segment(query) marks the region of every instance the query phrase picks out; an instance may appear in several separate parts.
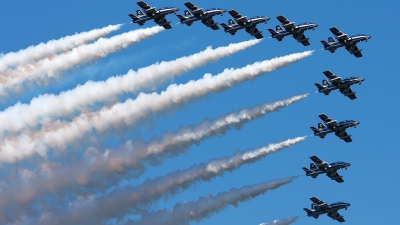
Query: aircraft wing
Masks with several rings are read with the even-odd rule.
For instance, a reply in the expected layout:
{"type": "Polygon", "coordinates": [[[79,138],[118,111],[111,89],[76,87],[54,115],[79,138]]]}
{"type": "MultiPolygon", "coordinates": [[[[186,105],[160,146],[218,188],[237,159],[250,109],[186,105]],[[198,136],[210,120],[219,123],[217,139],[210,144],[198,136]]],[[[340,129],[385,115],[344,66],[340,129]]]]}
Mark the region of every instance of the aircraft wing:
{"type": "Polygon", "coordinates": [[[300,33],[298,37],[296,37],[296,41],[297,39],[301,44],[302,42],[303,46],[309,46],[310,44],[310,43],[304,34],[303,32],[301,35],[300,33]]]}
{"type": "Polygon", "coordinates": [[[336,220],[341,223],[346,221],[344,219],[336,210],[336,212],[332,212],[328,213],[328,216],[332,218],[334,220],[336,220]]]}
{"type": "Polygon", "coordinates": [[[344,181],[341,176],[337,173],[337,171],[334,172],[330,172],[326,174],[326,175],[332,179],[333,179],[339,183],[345,182],[344,181]]]}
{"type": "Polygon", "coordinates": [[[213,19],[203,19],[202,22],[203,24],[209,27],[214,30],[216,30],[220,29],[218,25],[217,25],[213,19]]]}
{"type": "Polygon", "coordinates": [[[319,164],[323,163],[323,161],[318,157],[314,155],[310,157],[311,160],[316,163],[319,164]]]}
{"type": "Polygon", "coordinates": [[[166,17],[160,17],[162,18],[157,18],[154,20],[158,25],[162,26],[166,29],[170,29],[173,27],[169,24],[171,23],[169,22],[164,18],[166,17]]]}
{"type": "Polygon", "coordinates": [[[251,29],[247,28],[246,27],[246,32],[258,39],[262,39],[263,37],[263,36],[260,31],[259,31],[257,27],[255,27],[251,29]]]}
{"type": "Polygon", "coordinates": [[[356,99],[357,98],[355,94],[351,89],[350,87],[346,88],[343,88],[339,90],[342,94],[348,97],[352,100],[356,99]]]}
{"type": "Polygon", "coordinates": [[[229,10],[228,13],[237,21],[242,22],[246,22],[248,21],[246,17],[242,15],[235,10],[231,9],[233,10],[229,10]]]}
{"type": "Polygon", "coordinates": [[[348,135],[346,131],[342,131],[344,132],[338,132],[340,133],[335,132],[335,135],[346,142],[346,143],[351,142],[352,142],[352,140],[350,136],[348,135]]]}
{"type": "Polygon", "coordinates": [[[276,17],[282,24],[285,28],[295,28],[296,26],[295,24],[282,15],[280,15],[276,17]]]}
{"type": "Polygon", "coordinates": [[[351,51],[349,47],[346,47],[346,50],[350,52],[350,54],[352,54],[356,57],[358,58],[363,56],[363,55],[359,49],[358,49],[357,45],[355,45],[351,47],[351,51]]]}
{"type": "Polygon", "coordinates": [[[324,122],[327,126],[327,127],[332,129],[334,127],[337,125],[336,121],[331,119],[330,117],[323,113],[324,114],[320,114],[319,116],[324,122]]]}
{"type": "Polygon", "coordinates": [[[322,208],[327,207],[329,206],[324,202],[317,198],[317,197],[314,196],[310,198],[311,201],[315,203],[318,207],[324,207],[322,208]]]}
{"type": "Polygon", "coordinates": [[[329,165],[318,157],[314,155],[312,156],[310,156],[310,159],[318,166],[316,167],[323,168],[328,167],[329,165]]]}
{"type": "Polygon", "coordinates": [[[335,36],[338,40],[338,41],[343,42],[344,40],[348,40],[349,39],[347,35],[348,34],[345,34],[335,27],[328,28],[330,29],[330,30],[335,36]]]}
{"type": "Polygon", "coordinates": [[[190,2],[185,2],[184,5],[190,10],[194,13],[197,14],[204,14],[204,11],[203,10],[192,3],[190,2]]]}
{"type": "Polygon", "coordinates": [[[137,3],[139,6],[140,7],[146,11],[146,13],[155,13],[156,11],[157,10],[153,7],[152,7],[143,1],[138,1],[137,3]]]}
{"type": "Polygon", "coordinates": [[[323,72],[324,74],[330,81],[333,85],[337,86],[341,83],[343,82],[340,77],[338,77],[330,71],[328,70],[327,70],[323,72]]]}

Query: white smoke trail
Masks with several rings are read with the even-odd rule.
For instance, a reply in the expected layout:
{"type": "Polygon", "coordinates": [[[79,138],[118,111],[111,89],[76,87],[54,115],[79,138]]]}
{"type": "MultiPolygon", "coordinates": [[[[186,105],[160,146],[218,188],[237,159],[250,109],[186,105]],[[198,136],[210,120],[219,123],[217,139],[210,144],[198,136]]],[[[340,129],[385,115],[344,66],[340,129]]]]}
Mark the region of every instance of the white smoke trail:
{"type": "Polygon", "coordinates": [[[0,212],[5,212],[12,202],[14,203],[13,212],[8,214],[18,213],[17,208],[21,208],[20,203],[24,207],[41,197],[48,195],[56,195],[60,197],[72,192],[80,186],[80,192],[88,194],[94,192],[103,191],[112,186],[121,179],[138,177],[146,171],[145,164],[146,161],[161,163],[164,158],[177,156],[193,145],[198,143],[209,137],[225,133],[233,127],[239,130],[246,123],[261,117],[267,113],[277,111],[282,108],[290,105],[307,97],[309,95],[300,95],[271,103],[267,103],[250,108],[246,108],[221,116],[215,120],[205,119],[200,124],[184,127],[180,127],[177,131],[171,132],[164,132],[162,138],[151,138],[149,142],[145,143],[141,141],[129,142],[117,149],[113,150],[108,150],[104,153],[92,148],[86,151],[83,159],[71,161],[65,165],[58,163],[44,163],[40,165],[38,171],[30,171],[26,170],[20,171],[18,177],[8,177],[3,180],[7,180],[7,186],[2,188],[0,194],[0,212]]]}
{"type": "Polygon", "coordinates": [[[108,38],[102,38],[91,44],[80,46],[67,53],[56,56],[50,59],[48,58],[24,67],[19,67],[14,70],[9,70],[3,73],[0,79],[0,96],[7,96],[9,91],[13,92],[20,91],[24,84],[32,82],[40,84],[47,84],[51,78],[59,78],[62,72],[64,72],[79,65],[104,57],[111,53],[121,50],[122,48],[126,48],[132,44],[140,41],[156,34],[164,30],[164,27],[156,26],[151,28],[140,29],[128,32],[108,38]]]}
{"type": "Polygon", "coordinates": [[[4,137],[5,134],[12,134],[28,128],[34,128],[40,124],[51,123],[57,118],[70,115],[77,111],[86,110],[88,106],[92,105],[98,102],[102,102],[106,101],[110,103],[117,100],[117,95],[124,93],[138,93],[141,91],[151,91],[166,80],[182,74],[210,62],[219,60],[220,58],[229,56],[237,52],[251,47],[260,41],[256,39],[213,49],[209,47],[205,50],[192,55],[183,57],[167,62],[156,63],[147,67],[141,68],[137,71],[130,70],[125,76],[117,76],[109,78],[105,81],[96,82],[90,81],[71,90],[63,92],[58,95],[49,94],[43,95],[33,99],[29,104],[23,104],[19,103],[0,112],[0,128],[0,137],[4,137]]]}
{"type": "Polygon", "coordinates": [[[275,189],[280,187],[293,181],[297,177],[291,177],[289,178],[281,179],[257,184],[245,186],[239,189],[233,188],[226,192],[221,192],[214,196],[200,197],[197,201],[178,203],[170,210],[161,210],[144,214],[142,216],[138,221],[130,221],[125,224],[129,225],[157,225],[161,224],[166,225],[189,225],[191,221],[200,221],[204,219],[209,218],[212,214],[217,213],[229,205],[236,206],[240,203],[251,199],[265,193],[266,191],[275,189]]]}
{"type": "Polygon", "coordinates": [[[61,212],[52,215],[48,215],[46,220],[42,220],[40,224],[53,224],[56,220],[60,224],[77,224],[82,223],[99,224],[113,218],[121,219],[128,213],[132,213],[141,214],[145,208],[148,208],[149,204],[163,197],[167,197],[187,189],[192,185],[198,182],[207,181],[217,176],[222,176],[224,172],[231,172],[237,169],[243,165],[253,163],[270,154],[291,146],[305,140],[305,137],[299,137],[290,139],[277,143],[270,144],[259,148],[236,153],[229,157],[210,160],[209,162],[196,165],[182,171],[179,170],[171,172],[164,176],[146,181],[135,187],[126,186],[121,188],[116,188],[108,194],[97,198],[70,204],[72,206],[61,212]]]}
{"type": "Polygon", "coordinates": [[[275,220],[267,223],[262,223],[259,225],[289,225],[296,221],[298,218],[298,216],[294,217],[292,217],[288,218],[275,220]]]}
{"type": "Polygon", "coordinates": [[[104,36],[110,33],[119,29],[123,24],[119,24],[117,25],[110,25],[106,27],[100,29],[96,29],[89,31],[69,36],[64,37],[57,40],[52,40],[45,43],[41,43],[35,46],[31,46],[25,49],[20,50],[17,52],[11,52],[4,55],[0,59],[0,74],[11,68],[45,58],[50,57],[63,52],[68,51],[75,47],[80,46],[94,40],[104,36]]]}
{"type": "Polygon", "coordinates": [[[139,94],[135,100],[129,99],[123,103],[119,103],[110,108],[104,108],[98,112],[92,113],[82,114],[69,123],[57,123],[53,125],[42,128],[40,131],[29,134],[21,134],[17,137],[6,137],[1,144],[0,161],[12,163],[30,156],[35,153],[45,157],[49,148],[62,150],[67,148],[67,146],[79,140],[81,141],[94,129],[96,132],[96,137],[100,138],[102,132],[108,131],[112,128],[119,129],[143,122],[145,119],[149,119],[154,114],[168,110],[172,111],[180,108],[192,101],[197,100],[213,92],[220,92],[232,87],[236,84],[249,80],[253,80],[258,76],[289,65],[311,55],[313,51],[306,51],[302,53],[297,53],[260,62],[255,63],[239,69],[228,69],[216,76],[207,73],[203,78],[196,81],[191,81],[186,84],[180,85],[172,84],[163,93],[139,94]]]}

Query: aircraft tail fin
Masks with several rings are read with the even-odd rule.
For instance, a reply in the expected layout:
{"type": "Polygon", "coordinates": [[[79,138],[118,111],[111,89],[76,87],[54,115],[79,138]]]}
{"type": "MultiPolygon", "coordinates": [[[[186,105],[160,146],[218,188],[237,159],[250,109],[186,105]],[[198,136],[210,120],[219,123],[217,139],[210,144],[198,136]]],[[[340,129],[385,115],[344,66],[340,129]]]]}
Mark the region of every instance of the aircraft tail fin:
{"type": "Polygon", "coordinates": [[[328,43],[332,43],[336,42],[334,38],[333,37],[329,37],[328,39],[328,43]]]}
{"type": "Polygon", "coordinates": [[[310,163],[310,170],[314,170],[318,168],[317,167],[314,163],[310,163]]]}
{"type": "Polygon", "coordinates": [[[318,123],[318,129],[321,130],[325,128],[324,124],[322,123],[318,123]]]}
{"type": "Polygon", "coordinates": [[[138,11],[137,9],[137,17],[141,17],[145,15],[144,14],[143,11],[139,9],[138,11]]]}
{"type": "Polygon", "coordinates": [[[322,85],[325,86],[329,85],[330,84],[329,81],[328,82],[325,78],[323,81],[322,79],[322,85]]]}
{"type": "Polygon", "coordinates": [[[283,30],[281,26],[279,25],[276,26],[276,31],[279,32],[283,30]]]}
{"type": "Polygon", "coordinates": [[[185,10],[184,13],[185,17],[189,17],[193,15],[189,10],[185,10]]]}
{"type": "Polygon", "coordinates": [[[232,25],[238,24],[232,19],[231,19],[227,22],[229,22],[229,26],[234,26],[232,25]]]}

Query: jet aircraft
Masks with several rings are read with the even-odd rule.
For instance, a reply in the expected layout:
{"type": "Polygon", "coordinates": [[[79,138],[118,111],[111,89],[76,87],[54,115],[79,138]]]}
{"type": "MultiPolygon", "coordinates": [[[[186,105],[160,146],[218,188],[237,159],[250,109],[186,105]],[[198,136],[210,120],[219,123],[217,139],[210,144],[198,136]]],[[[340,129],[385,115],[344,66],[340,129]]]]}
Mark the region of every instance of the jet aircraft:
{"type": "Polygon", "coordinates": [[[165,19],[165,16],[172,13],[176,14],[176,12],[180,9],[173,7],[164,7],[157,10],[153,7],[152,7],[143,1],[138,1],[137,4],[143,9],[141,10],[137,10],[137,16],[130,14],[128,16],[132,18],[132,22],[135,23],[139,24],[141,27],[146,21],[154,19],[155,24],[156,22],[159,26],[163,26],[166,29],[170,29],[173,27],[169,24],[171,23],[165,19]]]}
{"type": "Polygon", "coordinates": [[[294,39],[306,46],[310,45],[309,41],[309,38],[305,38],[304,31],[312,29],[314,30],[318,25],[314,23],[308,23],[310,22],[299,24],[300,25],[295,25],[295,23],[290,21],[285,17],[282,15],[277,16],[277,18],[281,23],[283,26],[285,30],[284,31],[280,25],[276,25],[276,32],[272,29],[268,29],[268,31],[272,34],[271,38],[275,38],[279,41],[282,41],[285,36],[292,35],[294,39]]]}
{"type": "Polygon", "coordinates": [[[311,206],[311,210],[307,208],[304,208],[304,211],[306,211],[308,217],[313,217],[316,219],[320,216],[318,215],[326,214],[334,220],[336,220],[339,222],[345,222],[344,218],[338,212],[338,210],[343,209],[347,210],[347,209],[351,204],[343,202],[339,202],[333,203],[329,205],[326,203],[317,198],[317,197],[314,196],[309,199],[313,202],[311,206]]]}
{"type": "Polygon", "coordinates": [[[330,133],[334,132],[336,136],[343,140],[347,143],[352,142],[351,135],[347,135],[346,129],[350,127],[357,127],[357,126],[360,122],[352,120],[347,120],[337,123],[336,120],[333,120],[325,114],[320,114],[319,117],[323,120],[324,124],[325,122],[326,128],[323,123],[319,123],[318,125],[318,129],[312,126],[310,127],[314,132],[314,136],[320,136],[318,137],[323,138],[329,133],[330,133]]]}
{"type": "Polygon", "coordinates": [[[200,20],[205,25],[210,28],[214,30],[218,30],[219,28],[218,23],[215,23],[212,17],[217,15],[221,15],[221,16],[227,11],[224,9],[218,8],[214,8],[203,11],[203,9],[196,6],[192,3],[191,2],[187,2],[183,4],[189,9],[184,12],[186,16],[179,15],[178,13],[177,17],[181,20],[180,24],[185,24],[189,26],[191,26],[193,22],[200,20]]]}
{"type": "Polygon", "coordinates": [[[341,47],[345,47],[347,51],[348,51],[356,57],[358,58],[363,56],[361,52],[362,50],[358,48],[356,44],[359,42],[364,41],[368,41],[371,37],[372,36],[362,34],[358,34],[353,36],[348,37],[347,34],[345,34],[339,30],[335,27],[331,27],[330,30],[335,36],[337,38],[337,42],[333,37],[329,37],[328,42],[327,42],[323,40],[321,42],[324,46],[324,50],[328,50],[332,53],[334,53],[337,48],[341,47]]]}
{"type": "Polygon", "coordinates": [[[337,173],[337,170],[342,169],[347,169],[351,165],[350,163],[340,162],[335,162],[330,164],[326,162],[325,162],[316,156],[314,155],[309,158],[314,162],[310,164],[310,169],[303,167],[302,169],[306,172],[306,176],[310,176],[315,179],[319,174],[323,174],[324,173],[330,178],[340,183],[344,182],[344,181],[341,176],[337,173]]]}
{"type": "Polygon", "coordinates": [[[242,15],[235,10],[231,10],[227,12],[235,19],[230,19],[229,22],[229,26],[224,23],[221,23],[221,26],[224,28],[225,32],[229,32],[231,35],[235,35],[236,32],[241,29],[245,29],[251,36],[253,36],[258,39],[262,39],[263,37],[262,32],[257,29],[256,25],[262,23],[267,23],[270,18],[269,17],[259,16],[253,18],[247,19],[247,17],[242,15]]]}
{"type": "Polygon", "coordinates": [[[351,90],[350,86],[356,84],[361,84],[365,80],[364,78],[352,77],[342,80],[341,77],[338,77],[330,71],[328,70],[327,70],[323,72],[325,76],[329,79],[330,83],[326,80],[322,80],[322,85],[315,82],[315,86],[318,88],[318,92],[323,93],[327,96],[333,90],[339,89],[339,90],[343,95],[348,97],[352,100],[353,100],[357,98],[355,94],[356,93],[351,90]]]}

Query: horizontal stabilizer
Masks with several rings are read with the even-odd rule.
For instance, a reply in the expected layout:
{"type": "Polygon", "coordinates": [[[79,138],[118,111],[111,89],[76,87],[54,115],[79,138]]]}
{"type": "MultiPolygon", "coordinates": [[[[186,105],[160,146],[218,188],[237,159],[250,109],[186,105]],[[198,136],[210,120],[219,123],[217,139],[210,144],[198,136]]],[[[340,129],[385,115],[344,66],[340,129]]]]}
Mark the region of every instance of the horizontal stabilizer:
{"type": "Polygon", "coordinates": [[[135,15],[131,14],[127,15],[133,19],[137,19],[137,17],[135,15]]]}
{"type": "Polygon", "coordinates": [[[229,26],[224,23],[219,24],[226,30],[229,29],[229,26]]]}
{"type": "Polygon", "coordinates": [[[314,134],[318,133],[320,131],[318,129],[313,126],[309,127],[313,130],[314,134]]]}
{"type": "Polygon", "coordinates": [[[179,14],[176,15],[180,20],[182,22],[186,20],[186,18],[179,14]]]}
{"type": "Polygon", "coordinates": [[[312,211],[311,210],[307,208],[304,208],[302,209],[308,213],[312,213],[312,211]]]}
{"type": "Polygon", "coordinates": [[[277,34],[279,34],[274,30],[269,28],[268,30],[272,35],[277,34]]]}

